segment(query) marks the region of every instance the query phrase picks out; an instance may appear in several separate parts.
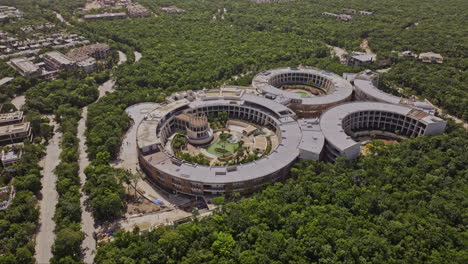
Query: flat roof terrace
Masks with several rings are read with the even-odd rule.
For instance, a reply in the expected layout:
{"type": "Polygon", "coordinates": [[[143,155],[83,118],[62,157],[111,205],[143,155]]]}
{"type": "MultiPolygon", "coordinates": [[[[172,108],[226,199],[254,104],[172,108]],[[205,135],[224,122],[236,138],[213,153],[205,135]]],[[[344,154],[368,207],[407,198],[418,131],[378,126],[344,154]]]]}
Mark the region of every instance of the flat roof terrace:
{"type": "Polygon", "coordinates": [[[3,123],[20,122],[23,118],[23,112],[21,111],[17,111],[10,113],[6,113],[0,114],[0,125],[3,123]]]}
{"type": "Polygon", "coordinates": [[[30,127],[30,123],[29,122],[25,122],[25,123],[14,124],[5,126],[0,126],[0,137],[2,136],[25,132],[29,131],[30,127]]]}

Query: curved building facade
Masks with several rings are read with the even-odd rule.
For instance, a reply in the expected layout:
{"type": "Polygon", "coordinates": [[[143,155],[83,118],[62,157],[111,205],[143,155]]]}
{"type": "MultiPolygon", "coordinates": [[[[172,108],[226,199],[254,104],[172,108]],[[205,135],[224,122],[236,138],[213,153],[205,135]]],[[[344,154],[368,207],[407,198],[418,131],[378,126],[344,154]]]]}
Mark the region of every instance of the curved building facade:
{"type": "Polygon", "coordinates": [[[252,81],[252,86],[258,90],[258,92],[269,98],[288,106],[300,117],[307,118],[319,117],[322,112],[329,108],[347,101],[351,100],[353,89],[351,84],[340,76],[330,72],[310,67],[287,67],[268,70],[261,73],[255,76],[252,81]],[[282,89],[283,87],[289,85],[305,85],[316,88],[324,93],[321,95],[314,95],[309,93],[303,94],[282,89]]]}
{"type": "Polygon", "coordinates": [[[446,122],[423,111],[405,106],[385,103],[371,102],[352,102],[335,107],[330,109],[323,114],[320,120],[320,127],[325,138],[324,160],[333,161],[339,156],[345,156],[351,159],[359,157],[361,144],[352,138],[361,136],[367,136],[371,134],[381,137],[387,137],[391,138],[401,136],[413,137],[425,135],[436,135],[441,134],[445,131],[446,122]]]}
{"type": "Polygon", "coordinates": [[[145,119],[139,125],[137,133],[137,143],[139,151],[139,161],[144,171],[163,188],[176,192],[198,196],[209,196],[233,192],[248,193],[255,191],[266,183],[275,181],[286,176],[293,163],[299,158],[305,157],[318,160],[324,144],[324,138],[318,129],[318,120],[296,120],[294,112],[285,106],[260,96],[241,92],[234,95],[230,91],[220,95],[213,96],[211,90],[206,93],[200,92],[189,99],[185,98],[162,105],[147,115],[145,119]],[[175,118],[181,115],[205,115],[216,114],[222,112],[226,112],[230,118],[243,120],[272,129],[279,140],[278,146],[266,156],[252,162],[231,166],[208,166],[193,164],[177,158],[165,145],[174,133],[185,126],[175,118]]]}
{"type": "Polygon", "coordinates": [[[170,191],[197,196],[210,196],[235,192],[250,193],[262,187],[265,183],[272,182],[287,176],[290,168],[297,159],[305,159],[333,161],[340,155],[352,159],[360,156],[361,144],[353,139],[362,137],[399,138],[441,134],[445,131],[446,122],[436,117],[427,108],[419,107],[414,101],[410,104],[403,99],[384,93],[376,88],[376,79],[369,77],[369,72],[347,76],[353,78],[348,81],[335,74],[308,67],[290,67],[264,71],[253,78],[252,87],[225,87],[218,89],[177,93],[168,97],[166,103],[158,105],[152,112],[148,113],[138,127],[137,134],[137,141],[139,160],[142,168],[158,185],[170,191]],[[243,136],[251,135],[259,127],[263,127],[274,133],[278,141],[274,148],[266,155],[252,162],[229,166],[208,166],[187,162],[176,157],[168,143],[177,131],[184,130],[189,143],[196,146],[207,144],[213,140],[214,136],[207,117],[215,117],[221,112],[226,113],[229,119],[228,124],[243,124],[242,131],[243,136]],[[303,89],[312,89],[318,96],[288,91],[291,84],[295,89],[298,85],[303,89]],[[354,98],[358,102],[348,102],[354,98]]]}

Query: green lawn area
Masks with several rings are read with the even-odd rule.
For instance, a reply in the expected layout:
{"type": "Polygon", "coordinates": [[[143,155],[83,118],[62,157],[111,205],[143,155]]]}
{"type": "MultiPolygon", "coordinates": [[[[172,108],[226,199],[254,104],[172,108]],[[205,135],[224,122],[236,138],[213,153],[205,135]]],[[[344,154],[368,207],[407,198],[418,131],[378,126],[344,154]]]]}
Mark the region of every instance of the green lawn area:
{"type": "Polygon", "coordinates": [[[218,149],[225,149],[229,152],[224,153],[224,155],[230,155],[236,151],[238,147],[238,144],[229,143],[227,140],[222,140],[219,136],[214,143],[213,141],[213,143],[204,149],[211,154],[218,156],[223,156],[223,154],[215,150],[218,149]]]}
{"type": "Polygon", "coordinates": [[[309,95],[307,92],[299,91],[295,91],[293,92],[301,95],[301,97],[305,97],[309,95]]]}

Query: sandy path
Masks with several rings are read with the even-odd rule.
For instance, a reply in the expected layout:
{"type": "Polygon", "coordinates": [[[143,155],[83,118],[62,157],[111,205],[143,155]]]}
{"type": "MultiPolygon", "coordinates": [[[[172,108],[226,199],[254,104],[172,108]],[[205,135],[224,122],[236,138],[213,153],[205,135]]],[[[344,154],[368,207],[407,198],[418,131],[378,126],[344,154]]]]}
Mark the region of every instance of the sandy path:
{"type": "Polygon", "coordinates": [[[53,120],[51,124],[55,126],[54,136],[50,139],[46,150],[46,154],[40,163],[43,168],[42,174],[43,176],[41,180],[42,186],[42,198],[40,202],[39,230],[36,237],[36,241],[35,250],[37,263],[41,264],[44,263],[49,263],[49,261],[52,256],[52,247],[55,237],[54,228],[55,230],[55,223],[53,219],[56,205],[58,201],[58,194],[56,190],[56,180],[57,178],[53,171],[60,161],[59,156],[61,152],[60,141],[62,134],[57,129],[58,127],[53,120]]]}
{"type": "Polygon", "coordinates": [[[22,95],[18,96],[12,99],[11,102],[17,109],[17,110],[21,110],[21,109],[25,103],[25,95],[22,95]]]}
{"type": "Polygon", "coordinates": [[[99,94],[99,98],[100,98],[106,95],[107,92],[112,93],[114,90],[115,80],[113,79],[109,79],[109,80],[105,82],[101,85],[98,88],[99,94]]]}
{"type": "Polygon", "coordinates": [[[377,55],[374,53],[373,53],[369,46],[369,43],[367,38],[363,38],[365,39],[362,39],[360,45],[361,49],[363,49],[366,53],[367,54],[372,56],[375,62],[377,55]]]}
{"type": "MultiPolygon", "coordinates": [[[[89,197],[81,190],[80,202],[82,209],[82,224],[81,229],[86,235],[86,236],[82,244],[82,248],[84,256],[84,262],[88,264],[93,263],[94,257],[93,251],[96,249],[96,242],[94,238],[94,233],[96,230],[95,226],[95,222],[91,212],[86,208],[86,201],[89,197]]],[[[79,140],[79,174],[80,180],[82,187],[86,181],[86,176],[84,170],[90,163],[86,151],[86,141],[85,136],[87,113],[87,107],[83,107],[81,118],[78,124],[78,131],[77,136],[79,140]]]]}
{"type": "MultiPolygon", "coordinates": [[[[81,189],[81,196],[80,201],[82,209],[82,230],[86,235],[85,239],[82,244],[83,256],[84,263],[93,263],[94,259],[94,252],[96,249],[96,242],[94,238],[94,234],[97,230],[91,211],[87,210],[86,203],[88,196],[81,189]]],[[[83,187],[86,181],[86,177],[84,170],[90,163],[86,150],[87,150],[85,133],[86,129],[87,111],[87,106],[82,109],[81,119],[78,124],[78,129],[77,136],[79,140],[79,172],[80,182],[83,187]]],[[[99,95],[98,100],[108,92],[112,93],[114,91],[115,79],[110,79],[98,87],[99,95]]]]}
{"type": "Polygon", "coordinates": [[[142,54],[140,52],[136,51],[134,53],[135,58],[135,62],[137,62],[142,58],[142,54]]]}

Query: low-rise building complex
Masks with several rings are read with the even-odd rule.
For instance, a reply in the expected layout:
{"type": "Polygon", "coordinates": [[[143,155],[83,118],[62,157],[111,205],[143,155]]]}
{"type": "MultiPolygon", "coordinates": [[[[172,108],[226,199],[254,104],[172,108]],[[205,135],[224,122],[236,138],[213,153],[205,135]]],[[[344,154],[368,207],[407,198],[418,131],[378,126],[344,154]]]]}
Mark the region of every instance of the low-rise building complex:
{"type": "Polygon", "coordinates": [[[55,71],[73,70],[76,69],[76,62],[67,56],[61,53],[56,51],[51,51],[53,52],[48,52],[44,54],[44,61],[47,68],[47,69],[55,71]]]}
{"type": "Polygon", "coordinates": [[[11,59],[8,63],[9,65],[15,69],[24,77],[37,77],[41,76],[42,72],[41,68],[35,64],[30,60],[24,57],[20,57],[22,58],[17,58],[11,59]]]}
{"type": "Polygon", "coordinates": [[[9,186],[0,187],[0,211],[6,210],[12,202],[14,198],[15,194],[15,189],[13,185],[9,186]]]}
{"type": "Polygon", "coordinates": [[[15,8],[16,7],[8,6],[0,6],[0,21],[2,21],[11,18],[18,18],[22,17],[22,12],[15,8]]]}
{"type": "Polygon", "coordinates": [[[343,21],[347,22],[350,21],[354,20],[353,17],[347,14],[337,14],[328,12],[324,12],[323,11],[322,16],[330,17],[343,21]]]}
{"type": "Polygon", "coordinates": [[[352,53],[348,55],[347,62],[348,65],[356,67],[360,67],[368,65],[373,63],[374,62],[374,58],[372,55],[361,52],[352,52],[352,53]]]}

